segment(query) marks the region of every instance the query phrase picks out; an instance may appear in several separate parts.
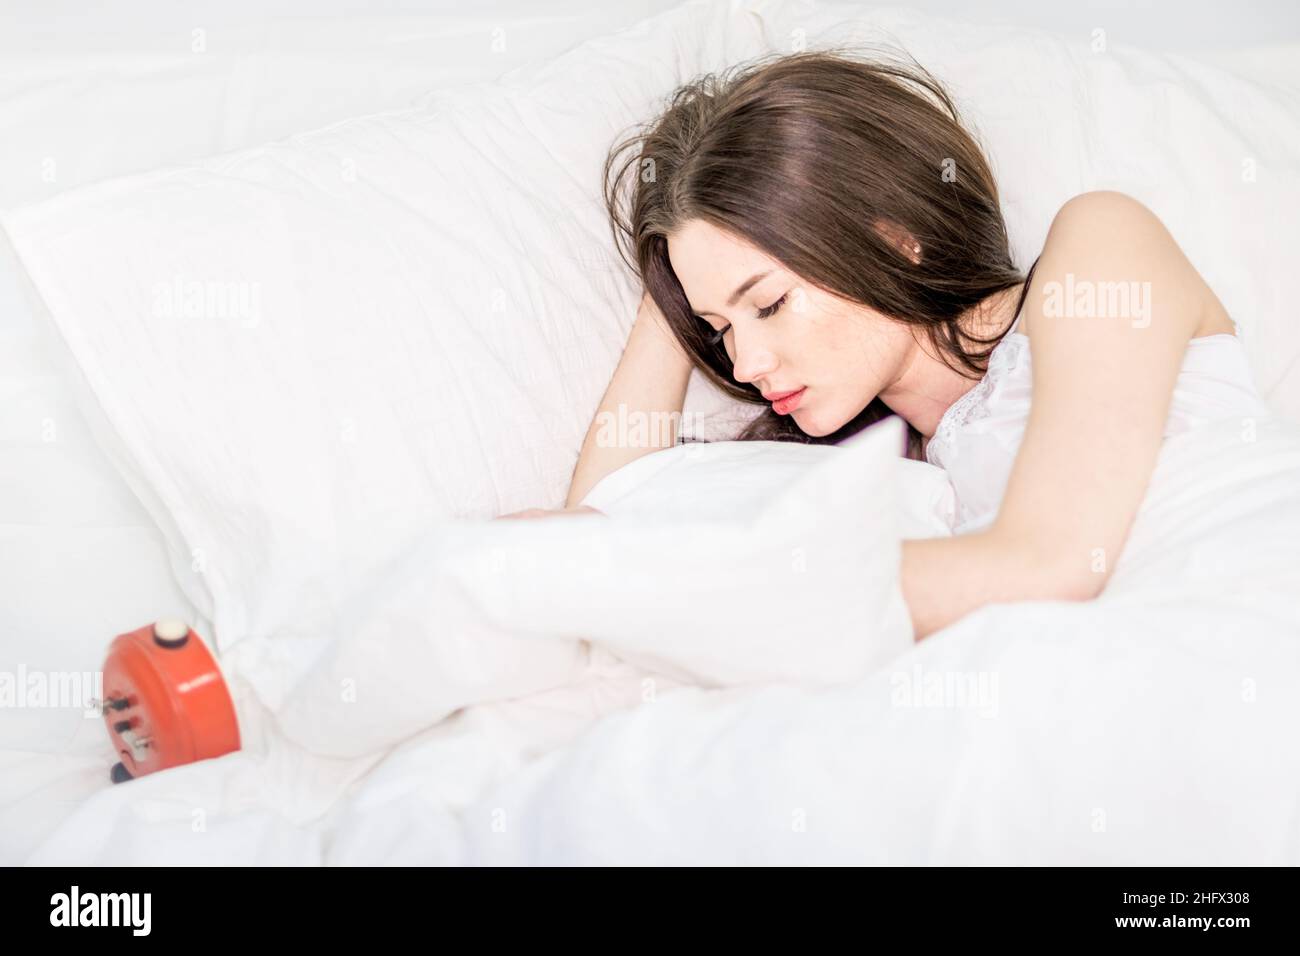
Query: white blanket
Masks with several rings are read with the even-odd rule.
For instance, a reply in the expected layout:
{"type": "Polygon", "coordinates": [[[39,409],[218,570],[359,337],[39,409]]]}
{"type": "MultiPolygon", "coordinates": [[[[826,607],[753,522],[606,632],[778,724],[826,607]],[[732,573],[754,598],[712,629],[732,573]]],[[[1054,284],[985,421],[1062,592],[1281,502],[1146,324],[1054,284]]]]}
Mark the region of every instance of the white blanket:
{"type": "Polygon", "coordinates": [[[1291,740],[1300,713],[1300,436],[1295,426],[1270,419],[1245,436],[1238,421],[1220,422],[1168,440],[1124,555],[1104,596],[1088,603],[1040,602],[987,606],[850,684],[829,689],[777,684],[711,690],[686,686],[597,650],[576,682],[520,699],[468,707],[380,756],[333,758],[309,755],[272,733],[258,748],[95,792],[29,859],[35,863],[215,863],[754,862],[1300,864],[1295,812],[1300,762],[1291,740]]]}
{"type": "Polygon", "coordinates": [[[756,462],[731,463],[731,472],[767,489],[749,510],[716,516],[581,516],[562,521],[449,522],[412,551],[359,580],[337,580],[343,600],[273,636],[244,641],[223,654],[223,665],[238,693],[251,686],[261,705],[241,708],[241,725],[250,727],[269,711],[279,732],[314,753],[345,758],[380,752],[463,707],[538,693],[579,680],[588,666],[590,644],[676,682],[710,686],[754,685],[776,681],[822,687],[854,681],[908,649],[913,639],[910,618],[899,587],[898,451],[903,423],[896,416],[867,430],[815,462],[783,475],[756,462]]]}

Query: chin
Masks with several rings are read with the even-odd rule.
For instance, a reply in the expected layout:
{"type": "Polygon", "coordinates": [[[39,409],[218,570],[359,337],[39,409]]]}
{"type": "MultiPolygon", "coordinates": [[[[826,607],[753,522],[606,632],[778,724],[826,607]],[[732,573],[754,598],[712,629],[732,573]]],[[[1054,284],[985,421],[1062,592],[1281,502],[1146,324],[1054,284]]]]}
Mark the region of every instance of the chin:
{"type": "Polygon", "coordinates": [[[796,409],[792,416],[795,422],[804,433],[816,439],[830,434],[842,425],[832,422],[828,424],[817,416],[802,417],[796,409]]]}

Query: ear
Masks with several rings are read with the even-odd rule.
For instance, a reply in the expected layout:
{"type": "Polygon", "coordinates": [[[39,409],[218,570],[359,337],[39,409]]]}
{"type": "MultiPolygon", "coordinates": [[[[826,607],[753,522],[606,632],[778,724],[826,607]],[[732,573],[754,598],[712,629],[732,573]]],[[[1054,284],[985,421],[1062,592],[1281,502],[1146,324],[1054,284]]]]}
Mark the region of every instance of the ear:
{"type": "Polygon", "coordinates": [[[878,219],[873,222],[873,227],[880,236],[903,255],[914,265],[919,265],[921,258],[921,245],[912,233],[897,223],[889,220],[878,219]]]}

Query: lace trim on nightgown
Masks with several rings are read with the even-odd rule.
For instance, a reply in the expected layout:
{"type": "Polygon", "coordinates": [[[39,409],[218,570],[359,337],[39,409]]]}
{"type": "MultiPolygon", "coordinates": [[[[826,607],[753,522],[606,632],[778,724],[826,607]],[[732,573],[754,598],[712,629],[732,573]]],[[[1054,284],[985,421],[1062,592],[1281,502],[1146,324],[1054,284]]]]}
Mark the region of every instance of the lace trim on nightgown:
{"type": "Polygon", "coordinates": [[[1020,324],[1018,317],[1016,323],[994,347],[989,356],[987,371],[983,378],[951,405],[941,418],[931,439],[926,446],[926,458],[929,463],[943,467],[943,454],[952,448],[955,435],[971,422],[987,416],[989,407],[987,399],[1006,371],[1018,365],[1024,349],[1028,343],[1028,338],[1014,329],[1020,324]]]}

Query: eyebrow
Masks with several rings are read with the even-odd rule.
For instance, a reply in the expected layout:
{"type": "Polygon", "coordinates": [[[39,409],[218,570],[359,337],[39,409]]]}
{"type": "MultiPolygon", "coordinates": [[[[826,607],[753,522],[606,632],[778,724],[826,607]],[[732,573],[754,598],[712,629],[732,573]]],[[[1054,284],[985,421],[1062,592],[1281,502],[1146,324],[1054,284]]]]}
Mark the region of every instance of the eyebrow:
{"type": "MultiPolygon", "coordinates": [[[[732,306],[748,291],[758,282],[774,271],[770,269],[764,272],[756,274],[752,276],[741,284],[733,293],[728,300],[727,305],[732,306]]],[[[694,313],[697,315],[712,315],[719,318],[724,318],[712,312],[705,311],[694,313]]]]}

